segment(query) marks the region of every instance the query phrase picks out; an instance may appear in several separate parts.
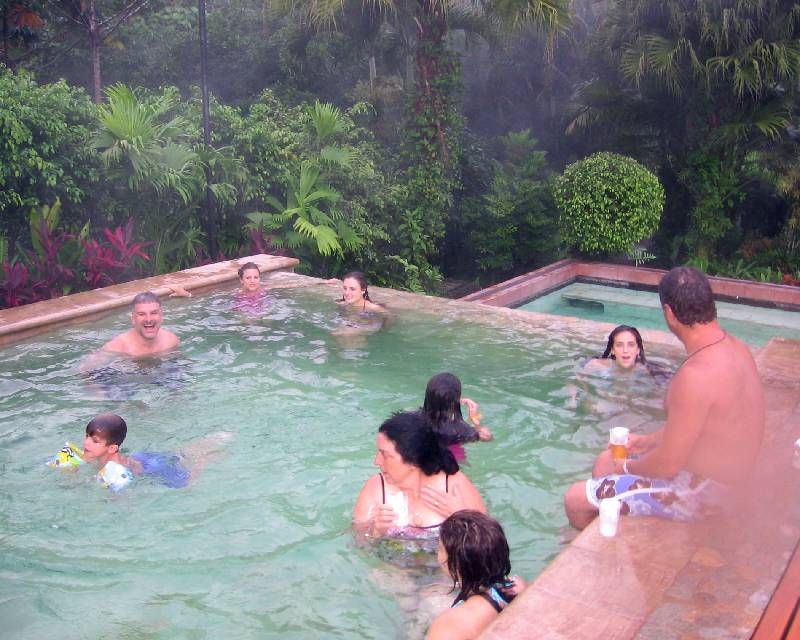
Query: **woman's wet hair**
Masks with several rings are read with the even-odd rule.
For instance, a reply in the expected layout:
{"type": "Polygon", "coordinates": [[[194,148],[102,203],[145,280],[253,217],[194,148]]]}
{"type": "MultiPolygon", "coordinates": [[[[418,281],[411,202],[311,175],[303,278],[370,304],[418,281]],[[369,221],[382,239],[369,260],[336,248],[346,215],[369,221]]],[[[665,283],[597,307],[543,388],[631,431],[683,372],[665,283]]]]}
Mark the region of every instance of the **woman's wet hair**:
{"type": "MultiPolygon", "coordinates": [[[[368,283],[365,274],[362,272],[356,271],[345,273],[342,279],[342,282],[347,279],[352,279],[356,280],[359,284],[360,288],[364,291],[364,299],[368,301],[372,302],[369,296],[368,290],[368,283]]],[[[339,300],[344,302],[344,296],[339,300]]]]}
{"type": "Polygon", "coordinates": [[[619,325],[612,330],[608,337],[607,347],[601,358],[604,359],[616,359],[612,352],[617,335],[623,332],[629,332],[634,336],[639,350],[639,352],[636,358],[636,362],[647,364],[643,342],[642,338],[638,330],[634,327],[626,325],[619,325]]]}
{"type": "Polygon", "coordinates": [[[87,424],[85,432],[87,436],[97,436],[101,438],[108,444],[114,444],[120,446],[123,442],[127,433],[127,426],[123,418],[115,414],[106,413],[98,415],[87,424]]]}
{"type": "Polygon", "coordinates": [[[379,431],[391,440],[403,461],[419,468],[426,476],[431,476],[441,472],[452,475],[459,471],[459,466],[452,453],[446,446],[442,446],[427,417],[419,412],[400,412],[393,415],[380,426],[379,431]]]}
{"type": "Polygon", "coordinates": [[[708,323],[715,319],[717,315],[713,294],[708,280],[705,275],[694,267],[675,267],[664,275],[659,284],[659,297],[662,305],[669,305],[675,317],[681,324],[689,326],[708,323]]]}
{"type": "Polygon", "coordinates": [[[434,375],[429,381],[426,388],[423,411],[431,421],[435,429],[444,423],[454,421],[463,421],[460,404],[462,388],[459,378],[451,373],[445,372],[434,375]]]}
{"type": "Polygon", "coordinates": [[[250,270],[256,270],[260,275],[260,270],[257,264],[253,262],[248,262],[241,266],[238,270],[238,276],[240,280],[242,279],[245,271],[250,270]]]}
{"type": "Polygon", "coordinates": [[[440,529],[440,541],[447,554],[447,569],[454,583],[453,588],[460,587],[455,603],[485,591],[496,584],[505,582],[511,571],[510,555],[508,543],[502,527],[494,518],[474,510],[462,510],[454,513],[443,522],[440,529]]]}

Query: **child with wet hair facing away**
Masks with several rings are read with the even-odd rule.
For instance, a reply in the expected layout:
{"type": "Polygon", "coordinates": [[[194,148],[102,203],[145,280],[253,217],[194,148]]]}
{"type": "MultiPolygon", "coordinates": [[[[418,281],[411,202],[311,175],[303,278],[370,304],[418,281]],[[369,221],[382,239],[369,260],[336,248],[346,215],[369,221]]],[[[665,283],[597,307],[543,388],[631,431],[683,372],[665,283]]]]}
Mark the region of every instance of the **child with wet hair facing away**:
{"type": "Polygon", "coordinates": [[[466,452],[462,444],[467,442],[488,441],[493,438],[491,431],[482,425],[477,403],[470,399],[461,396],[462,386],[458,376],[445,372],[434,375],[427,384],[423,406],[420,411],[430,420],[433,429],[442,444],[449,448],[458,462],[466,461],[466,452]],[[467,407],[473,427],[464,420],[461,410],[461,403],[467,407]]]}
{"type": "Polygon", "coordinates": [[[467,640],[477,637],[527,585],[524,580],[516,576],[509,577],[511,570],[509,547],[502,527],[496,520],[481,512],[470,510],[461,510],[451,515],[441,524],[438,555],[438,561],[441,568],[453,581],[453,590],[460,589],[450,609],[439,615],[432,624],[427,635],[428,640],[467,640]]]}

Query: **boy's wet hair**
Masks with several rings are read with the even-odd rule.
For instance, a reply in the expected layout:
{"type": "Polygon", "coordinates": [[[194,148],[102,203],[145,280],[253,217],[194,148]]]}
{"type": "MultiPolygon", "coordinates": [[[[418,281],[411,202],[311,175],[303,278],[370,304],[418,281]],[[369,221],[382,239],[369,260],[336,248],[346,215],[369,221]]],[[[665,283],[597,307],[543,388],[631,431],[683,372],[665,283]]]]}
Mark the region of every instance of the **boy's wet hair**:
{"type": "Polygon", "coordinates": [[[133,307],[140,304],[155,303],[161,306],[161,302],[157,295],[150,291],[146,291],[138,294],[134,297],[132,304],[133,307]]]}
{"type": "Polygon", "coordinates": [[[242,278],[245,271],[250,270],[256,270],[260,275],[260,270],[257,264],[253,262],[248,262],[243,265],[239,268],[237,272],[240,279],[242,278]]]}
{"type": "Polygon", "coordinates": [[[692,267],[675,267],[664,276],[659,283],[659,295],[661,304],[670,306],[675,317],[681,324],[689,326],[708,323],[715,319],[717,315],[712,291],[708,279],[703,273],[692,267]]]}
{"type": "Polygon", "coordinates": [[[107,444],[115,444],[119,447],[123,442],[127,433],[127,426],[123,418],[115,414],[108,413],[98,415],[87,424],[86,429],[86,436],[93,436],[97,435],[105,440],[107,444]]]}

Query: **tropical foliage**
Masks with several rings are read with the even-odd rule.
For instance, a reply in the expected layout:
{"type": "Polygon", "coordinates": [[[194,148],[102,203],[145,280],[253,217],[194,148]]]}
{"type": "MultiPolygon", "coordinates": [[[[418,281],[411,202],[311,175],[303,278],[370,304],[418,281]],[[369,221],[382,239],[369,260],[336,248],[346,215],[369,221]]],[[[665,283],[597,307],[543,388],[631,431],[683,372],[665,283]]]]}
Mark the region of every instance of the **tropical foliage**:
{"type": "Polygon", "coordinates": [[[258,250],[296,254],[308,272],[329,277],[357,267],[379,284],[438,293],[447,279],[492,281],[570,254],[610,255],[664,267],[691,261],[715,273],[790,283],[800,280],[800,167],[797,88],[800,77],[800,13],[794,3],[769,0],[711,2],[639,0],[493,0],[485,3],[293,0],[217,0],[207,3],[212,142],[203,145],[199,92],[198,17],[196,0],[20,0],[0,8],[0,143],[0,259],[10,289],[4,293],[6,305],[146,273],[159,273],[258,250]],[[607,168],[564,168],[598,152],[618,154],[607,168]],[[578,197],[577,177],[587,179],[596,191],[578,197]]]}
{"type": "Polygon", "coordinates": [[[560,213],[559,222],[565,242],[587,255],[606,255],[630,251],[635,244],[656,232],[664,204],[664,191],[657,177],[633,159],[613,153],[601,152],[568,166],[562,175],[556,179],[554,189],[555,201],[560,213]]]}

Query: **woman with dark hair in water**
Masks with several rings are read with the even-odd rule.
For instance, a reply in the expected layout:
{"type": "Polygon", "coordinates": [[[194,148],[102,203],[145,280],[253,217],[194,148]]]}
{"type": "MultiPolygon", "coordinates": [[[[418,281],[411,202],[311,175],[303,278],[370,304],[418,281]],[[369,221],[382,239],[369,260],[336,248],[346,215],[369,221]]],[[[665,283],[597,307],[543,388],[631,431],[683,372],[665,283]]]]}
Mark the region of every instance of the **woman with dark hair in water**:
{"type": "Polygon", "coordinates": [[[354,337],[357,341],[360,336],[378,331],[384,327],[388,318],[388,313],[385,307],[372,301],[368,292],[368,285],[365,275],[360,272],[349,272],[342,278],[342,297],[335,302],[340,305],[342,313],[340,324],[332,333],[341,338],[354,337]]]}
{"type": "Polygon", "coordinates": [[[467,508],[485,512],[486,508],[480,495],[472,483],[460,470],[457,462],[447,447],[441,445],[424,415],[418,412],[403,412],[394,415],[382,424],[377,433],[374,463],[380,469],[379,473],[370,477],[364,485],[357,499],[353,513],[353,521],[356,529],[373,538],[385,537],[412,539],[437,539],[441,521],[456,511],[467,508]]]}
{"type": "Polygon", "coordinates": [[[496,520],[478,511],[461,510],[448,517],[441,525],[438,555],[438,561],[442,569],[453,581],[453,589],[458,588],[459,592],[450,609],[438,616],[429,629],[427,640],[466,640],[477,637],[526,586],[526,582],[517,576],[509,577],[511,570],[509,547],[502,527],[496,520]]]}
{"type": "Polygon", "coordinates": [[[368,291],[368,284],[365,275],[361,272],[349,272],[342,278],[342,297],[337,302],[346,308],[361,312],[366,312],[385,313],[386,309],[381,305],[377,304],[371,300],[368,291]]]}
{"type": "Polygon", "coordinates": [[[584,365],[584,371],[599,370],[605,370],[617,373],[628,373],[637,370],[642,370],[646,371],[659,382],[665,382],[672,374],[658,365],[647,361],[642,338],[640,333],[634,326],[620,325],[613,329],[609,335],[605,351],[600,358],[593,358],[584,365]]]}
{"type": "Polygon", "coordinates": [[[449,447],[458,462],[466,461],[466,453],[462,445],[464,442],[487,441],[492,439],[492,433],[488,428],[481,426],[481,417],[478,411],[478,405],[472,400],[461,395],[462,387],[458,376],[445,372],[434,375],[427,384],[423,406],[421,410],[431,422],[434,431],[442,444],[449,447]],[[470,419],[474,426],[467,424],[462,415],[461,408],[462,403],[467,406],[470,419]]]}

